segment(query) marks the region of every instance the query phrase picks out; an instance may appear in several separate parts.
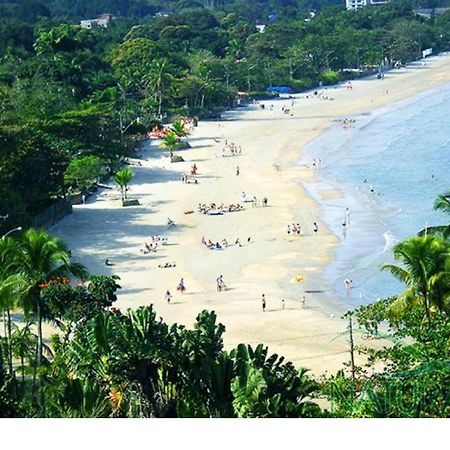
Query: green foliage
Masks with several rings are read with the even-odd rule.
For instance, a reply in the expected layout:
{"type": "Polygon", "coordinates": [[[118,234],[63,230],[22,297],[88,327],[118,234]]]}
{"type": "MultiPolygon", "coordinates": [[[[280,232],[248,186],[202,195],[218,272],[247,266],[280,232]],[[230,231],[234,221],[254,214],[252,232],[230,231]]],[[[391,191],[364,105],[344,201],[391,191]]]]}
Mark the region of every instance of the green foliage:
{"type": "Polygon", "coordinates": [[[44,308],[44,317],[49,320],[58,324],[61,329],[66,332],[66,336],[70,333],[72,325],[75,323],[79,324],[93,316],[100,310],[111,307],[116,299],[115,291],[121,287],[116,284],[117,276],[108,277],[106,276],[90,276],[86,285],[72,286],[67,280],[61,279],[57,279],[42,290],[42,301],[44,308]]]}
{"type": "Polygon", "coordinates": [[[299,417],[316,415],[319,411],[318,407],[307,399],[316,389],[316,385],[307,378],[304,371],[299,372],[289,363],[283,363],[283,359],[275,355],[269,357],[266,350],[261,345],[254,350],[250,347],[240,346],[230,354],[224,351],[222,337],[225,328],[216,322],[215,314],[204,311],[198,316],[192,331],[177,325],[169,327],[157,317],[152,307],[143,307],[127,313],[100,311],[76,329],[73,339],[64,344],[59,343],[52,366],[47,375],[46,397],[50,399],[50,414],[59,417],[90,417],[94,416],[135,417],[251,417],[280,416],[299,417]],[[254,374],[264,387],[255,398],[253,386],[254,374]],[[250,380],[245,377],[246,372],[250,374],[250,380]]]}
{"type": "Polygon", "coordinates": [[[328,71],[321,74],[321,81],[326,85],[330,85],[337,84],[339,81],[339,74],[336,72],[332,71],[328,71]]]}
{"type": "Polygon", "coordinates": [[[189,135],[189,132],[186,127],[183,121],[175,121],[171,126],[171,131],[179,138],[185,137],[189,135]]]}
{"type": "Polygon", "coordinates": [[[430,320],[431,314],[434,310],[449,312],[450,308],[449,298],[450,290],[450,243],[437,235],[425,235],[411,238],[394,246],[394,257],[401,262],[402,266],[391,264],[385,264],[381,269],[390,271],[393,275],[406,284],[407,290],[390,306],[390,313],[398,317],[406,310],[417,305],[422,307],[427,320],[430,320]]]}
{"type": "Polygon", "coordinates": [[[86,156],[84,157],[72,160],[66,170],[65,175],[65,181],[67,185],[80,191],[87,189],[97,182],[106,175],[105,162],[100,158],[96,156],[86,156]]]}
{"type": "Polygon", "coordinates": [[[126,200],[127,196],[128,186],[132,178],[133,174],[133,173],[130,167],[126,167],[124,168],[119,170],[114,174],[113,178],[120,190],[122,198],[122,201],[126,200]]]}
{"type": "Polygon", "coordinates": [[[160,145],[160,147],[164,149],[169,150],[170,154],[170,155],[171,160],[173,156],[173,152],[177,147],[179,143],[180,139],[177,134],[173,131],[167,133],[160,145]]]}

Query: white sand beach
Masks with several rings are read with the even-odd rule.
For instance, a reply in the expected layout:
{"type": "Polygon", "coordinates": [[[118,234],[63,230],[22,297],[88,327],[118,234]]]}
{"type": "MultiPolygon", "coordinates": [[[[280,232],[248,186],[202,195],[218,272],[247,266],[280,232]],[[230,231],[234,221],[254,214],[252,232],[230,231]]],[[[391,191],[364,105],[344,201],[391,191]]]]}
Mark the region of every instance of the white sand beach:
{"type": "MultiPolygon", "coordinates": [[[[330,299],[322,292],[308,293],[304,291],[322,291],[317,275],[333,257],[338,240],[321,222],[319,206],[306,193],[301,183],[314,177],[313,168],[296,165],[304,147],[334,122],[356,114],[369,113],[377,108],[450,82],[450,55],[443,55],[387,74],[383,81],[374,78],[353,81],[351,91],[345,85],[327,88],[327,96],[335,100],[324,100],[304,94],[296,95],[292,116],[282,113],[282,106],[291,106],[289,99],[266,102],[264,111],[257,105],[227,113],[221,122],[201,122],[188,139],[192,148],[178,152],[186,162],[171,164],[167,153],[148,142],[140,153],[142,166],[133,165],[134,178],[130,186],[129,197],[140,201],[140,206],[121,208],[120,194],[111,181],[111,187],[88,199],[86,205],[74,206],[74,213],[52,228],[50,232],[63,238],[72,250],[73,257],[85,264],[92,273],[120,275],[122,288],[116,306],[122,310],[152,304],[164,320],[192,326],[196,316],[204,309],[216,311],[219,321],[225,325],[225,346],[230,349],[240,343],[265,343],[271,351],[284,356],[297,366],[310,368],[314,374],[337,371],[348,358],[348,342],[344,332],[348,324],[329,308],[330,299]],[[258,207],[245,202],[245,210],[213,216],[197,213],[197,203],[240,204],[243,190],[250,197],[257,196],[258,207]],[[158,252],[145,255],[140,252],[153,234],[168,237],[168,245],[159,247],[158,252]],[[225,238],[231,245],[239,238],[243,246],[233,245],[221,250],[211,250],[201,243],[202,236],[215,242],[225,238]],[[188,173],[194,162],[198,168],[198,185],[180,182],[181,173],[188,173]],[[242,155],[226,157],[221,156],[226,140],[242,147],[242,155]],[[302,236],[287,236],[287,224],[301,223],[302,236]],[[217,293],[216,278],[221,274],[230,290],[217,293]],[[178,293],[176,287],[182,277],[187,288],[184,294],[178,293]],[[267,300],[266,312],[262,312],[261,297],[264,292],[267,300]],[[163,297],[168,288],[173,296],[169,305],[163,297]],[[176,228],[167,228],[167,217],[176,222],[176,228]],[[171,268],[158,268],[166,262],[177,264],[171,268]],[[268,207],[261,207],[263,196],[268,198],[268,207]],[[315,221],[320,229],[316,236],[312,230],[315,221]],[[302,275],[303,281],[293,281],[296,275],[302,275]],[[114,266],[105,266],[105,259],[109,259],[114,266]],[[306,306],[301,303],[305,294],[306,306]]],[[[334,198],[339,192],[323,191],[323,197],[334,198]]]]}

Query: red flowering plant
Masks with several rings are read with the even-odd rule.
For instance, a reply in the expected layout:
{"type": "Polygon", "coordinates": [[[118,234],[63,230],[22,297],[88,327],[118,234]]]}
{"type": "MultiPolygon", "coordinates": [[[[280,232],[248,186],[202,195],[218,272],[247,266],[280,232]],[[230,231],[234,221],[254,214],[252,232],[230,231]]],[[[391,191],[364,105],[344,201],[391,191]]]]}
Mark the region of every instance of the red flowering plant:
{"type": "Polygon", "coordinates": [[[55,324],[64,331],[69,334],[76,325],[88,319],[94,315],[100,310],[110,307],[117,299],[116,292],[120,287],[116,282],[119,278],[116,276],[93,276],[88,279],[87,285],[71,285],[69,280],[64,278],[56,279],[46,283],[45,287],[41,287],[41,294],[43,298],[44,312],[44,317],[55,324]]]}

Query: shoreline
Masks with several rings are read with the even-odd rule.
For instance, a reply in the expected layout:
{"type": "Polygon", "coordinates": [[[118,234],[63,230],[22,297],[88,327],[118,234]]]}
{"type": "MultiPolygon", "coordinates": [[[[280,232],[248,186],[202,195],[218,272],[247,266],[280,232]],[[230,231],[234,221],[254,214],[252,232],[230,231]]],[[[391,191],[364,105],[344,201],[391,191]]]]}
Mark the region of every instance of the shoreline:
{"type": "MultiPolygon", "coordinates": [[[[377,300],[380,294],[367,298],[364,282],[353,286],[352,295],[347,299],[347,294],[343,284],[345,278],[353,278],[352,272],[369,267],[373,270],[378,270],[374,265],[376,260],[383,255],[387,258],[385,262],[394,262],[390,253],[394,244],[410,235],[399,236],[395,230],[391,230],[383,217],[387,215],[388,221],[392,221],[395,216],[401,217],[402,208],[398,209],[398,205],[393,205],[391,201],[373,197],[361,189],[363,185],[356,184],[354,180],[345,182],[341,177],[337,179],[337,175],[328,169],[337,159],[333,159],[331,163],[325,164],[322,170],[316,170],[314,181],[303,184],[310,195],[322,206],[322,218],[328,225],[339,240],[334,259],[325,269],[322,275],[324,283],[328,285],[328,296],[341,298],[339,309],[342,312],[377,300]],[[358,212],[359,225],[355,230],[351,225],[352,233],[343,234],[341,224],[346,206],[350,206],[353,221],[353,212],[358,212]],[[335,195],[326,195],[331,192],[335,195]]],[[[376,121],[391,116],[405,108],[419,104],[428,98],[436,97],[442,90],[449,92],[450,82],[446,82],[443,86],[434,87],[408,98],[399,100],[376,109],[367,114],[354,116],[356,123],[352,129],[344,131],[340,125],[334,123],[316,139],[305,147],[298,164],[305,166],[315,156],[328,157],[320,152],[327,147],[329,142],[333,142],[339,151],[346,148],[346,144],[351,142],[360,131],[364,132],[366,127],[374,126],[376,121]]],[[[391,289],[380,297],[388,297],[401,289],[401,283],[396,283],[396,289],[391,289]]],[[[341,157],[348,158],[344,149],[341,157]]],[[[368,189],[369,183],[364,187],[368,189]]]]}
{"type": "MultiPolygon", "coordinates": [[[[348,358],[346,336],[337,337],[347,326],[332,310],[333,300],[320,293],[308,295],[305,309],[300,300],[305,290],[321,290],[320,275],[333,257],[339,240],[320,220],[321,208],[302,185],[315,177],[309,168],[295,166],[306,147],[340,118],[367,110],[367,101],[372,109],[424,90],[424,83],[406,69],[380,80],[356,80],[352,92],[346,92],[342,85],[328,89],[336,100],[328,102],[314,98],[296,100],[294,117],[287,117],[278,110],[291,100],[277,100],[275,111],[252,106],[236,113],[234,121],[202,122],[189,139],[192,149],[176,152],[185,157],[186,163],[169,164],[166,154],[153,146],[143,152],[142,167],[136,167],[130,195],[140,200],[142,206],[121,208],[117,190],[105,190],[85,205],[74,207],[74,213],[49,230],[64,238],[72,249],[75,259],[85,263],[91,272],[120,275],[122,288],[116,306],[122,309],[153,303],[158,314],[170,323],[176,322],[190,327],[202,309],[215,310],[219,321],[225,325],[225,347],[229,349],[242,342],[251,344],[262,343],[297,366],[308,367],[315,374],[339,370],[348,358]],[[268,197],[269,205],[214,217],[197,214],[184,215],[183,211],[194,210],[199,202],[236,203],[243,190],[251,196],[268,197]],[[143,256],[138,251],[154,233],[168,236],[170,244],[154,255],[143,256]],[[235,246],[219,251],[206,250],[200,243],[201,236],[216,241],[225,237],[232,243],[237,236],[244,244],[242,248],[235,246]],[[180,177],[194,162],[199,168],[199,185],[187,185],[180,182],[180,177]],[[243,147],[243,156],[222,158],[221,151],[225,139],[243,147]],[[286,224],[300,221],[305,233],[299,238],[287,238],[286,224]],[[231,291],[219,293],[215,290],[215,278],[222,273],[231,291]],[[175,287],[181,277],[186,280],[187,294],[176,294],[175,287]],[[381,97],[381,86],[397,87],[396,95],[381,97]],[[178,266],[174,269],[158,269],[157,264],[174,261],[178,266]],[[170,306],[162,299],[167,288],[175,295],[170,306]],[[264,314],[261,310],[261,293],[267,294],[268,308],[264,314]],[[167,216],[176,221],[178,227],[168,231],[166,224],[167,216]],[[311,227],[315,220],[319,225],[319,234],[314,236],[311,227]],[[305,277],[299,284],[291,281],[297,273],[305,277]],[[104,267],[105,257],[113,261],[114,267],[104,267]],[[238,178],[235,174],[236,164],[242,169],[238,178]],[[281,298],[286,299],[286,310],[281,307],[281,298]]],[[[450,56],[438,57],[423,69],[429,83],[440,84],[450,81],[450,56]]]]}

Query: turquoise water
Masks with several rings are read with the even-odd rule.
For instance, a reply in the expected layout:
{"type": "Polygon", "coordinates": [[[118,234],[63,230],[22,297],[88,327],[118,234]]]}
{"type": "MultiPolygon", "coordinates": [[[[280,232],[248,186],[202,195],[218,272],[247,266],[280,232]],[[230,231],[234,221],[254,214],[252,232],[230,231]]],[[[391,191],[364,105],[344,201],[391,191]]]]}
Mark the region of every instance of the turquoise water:
{"type": "Polygon", "coordinates": [[[379,266],[383,263],[392,261],[392,247],[395,243],[415,234],[426,226],[448,223],[449,219],[443,214],[433,210],[433,202],[438,194],[450,190],[450,129],[448,125],[450,117],[450,85],[424,94],[371,114],[354,117],[356,121],[355,128],[345,129],[338,123],[306,148],[303,164],[311,164],[314,158],[322,160],[322,164],[316,169],[317,183],[304,185],[323,206],[323,221],[342,239],[336,253],[336,259],[325,271],[324,282],[330,292],[338,297],[340,303],[347,308],[395,294],[402,290],[402,285],[388,273],[380,272],[379,266]],[[319,191],[335,188],[342,192],[343,198],[327,201],[320,200],[319,191]],[[342,225],[347,206],[350,210],[350,224],[344,229],[342,225]],[[353,290],[346,289],[344,281],[347,277],[353,280],[353,290]]]}

